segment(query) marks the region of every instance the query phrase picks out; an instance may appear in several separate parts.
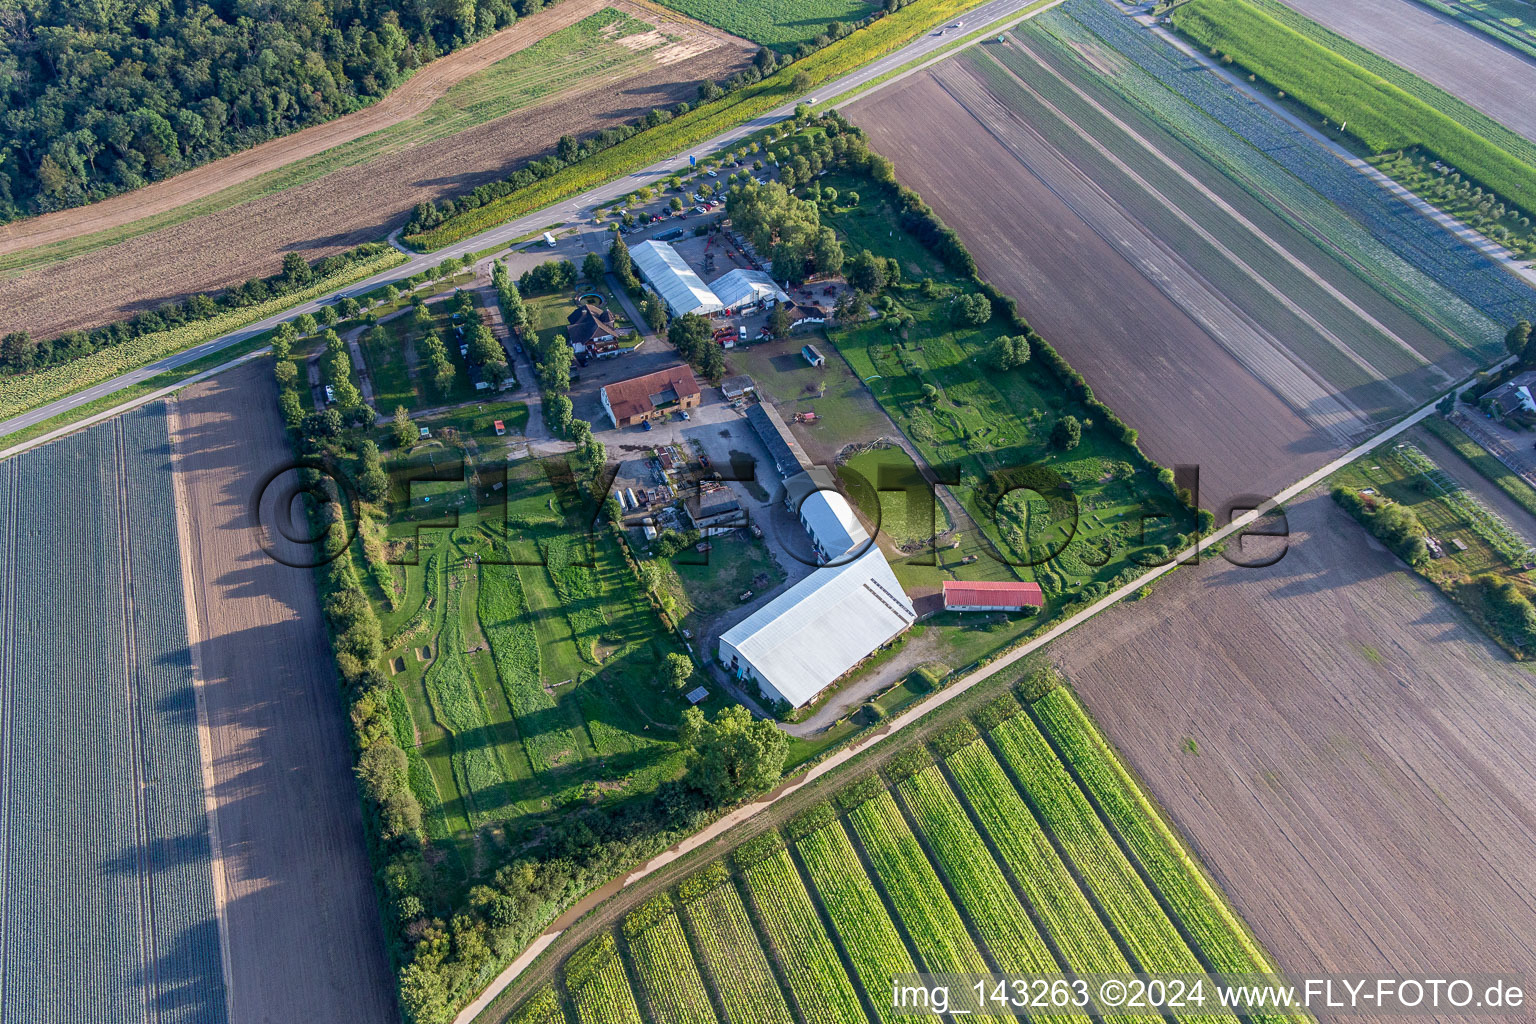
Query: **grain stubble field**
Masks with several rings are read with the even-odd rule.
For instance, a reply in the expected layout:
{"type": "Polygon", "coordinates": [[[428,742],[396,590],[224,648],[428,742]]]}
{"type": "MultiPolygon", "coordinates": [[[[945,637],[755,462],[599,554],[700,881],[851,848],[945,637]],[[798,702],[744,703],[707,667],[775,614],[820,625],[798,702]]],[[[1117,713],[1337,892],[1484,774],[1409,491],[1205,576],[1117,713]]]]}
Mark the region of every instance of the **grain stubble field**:
{"type": "Polygon", "coordinates": [[[229,962],[231,1019],[234,1024],[274,1020],[393,1022],[396,1012],[372,887],[357,792],[351,776],[348,739],[311,572],[278,564],[263,551],[246,512],[263,476],[291,460],[263,363],[253,363],[189,388],[173,403],[171,427],[183,520],[183,564],[193,584],[193,645],[206,707],[229,962]]]}
{"type": "MultiPolygon", "coordinates": [[[[666,18],[666,31],[677,39],[650,55],[627,77],[597,75],[527,107],[440,140],[390,153],[268,196],[162,228],[0,282],[0,305],[7,309],[4,330],[26,329],[40,338],[99,325],[157,305],[278,271],[283,254],[295,250],[311,261],[389,234],[417,202],[454,196],[497,178],[550,151],[564,133],[580,137],[633,120],[655,107],[695,99],[698,81],[722,78],[746,63],[756,48],[747,42],[633,0],[567,0],[549,11],[561,18],[544,26],[544,35],[604,6],[617,7],[653,24],[666,18]]],[[[262,162],[252,174],[279,167],[316,152],[303,131],[262,145],[262,162]]],[[[199,175],[182,203],[208,194],[213,164],[149,188],[169,189],[190,175],[199,175]]],[[[118,221],[139,219],[131,205],[119,208],[118,221]]],[[[409,117],[412,106],[393,108],[394,121],[409,117]]],[[[237,178],[215,183],[221,188],[248,177],[243,169],[237,178]]],[[[113,226],[108,222],[88,225],[92,231],[113,226]]],[[[312,129],[335,130],[337,122],[312,129]]],[[[85,212],[65,211],[83,220],[85,212]]]]}
{"type": "Polygon", "coordinates": [[[918,191],[965,241],[985,278],[1019,301],[1021,313],[1068,361],[1082,370],[1098,396],[1140,432],[1143,448],[1160,463],[1200,465],[1202,504],[1216,509],[1238,494],[1272,493],[1343,451],[1332,438],[1321,436],[1083,221],[1003,146],[977,127],[970,114],[928,73],[913,76],[849,108],[848,116],[869,133],[874,148],[893,160],[903,181],[918,191]]]}
{"type": "Polygon", "coordinates": [[[1527,100],[1536,87],[1536,63],[1471,27],[1409,0],[1352,0],[1347,4],[1330,0],[1285,0],[1287,5],[1336,32],[1420,76],[1490,116],[1526,138],[1536,141],[1536,111],[1527,100]]]}
{"type": "Polygon", "coordinates": [[[1287,972],[1478,971],[1536,975],[1536,864],[1529,852],[1536,841],[1536,771],[1522,754],[1536,747],[1536,678],[1474,630],[1452,605],[1372,540],[1319,490],[1290,505],[1291,547],[1276,566],[1243,570],[1218,559],[1161,581],[1151,600],[1123,606],[1048,648],[1111,739],[1127,757],[1261,940],[1287,972]]]}

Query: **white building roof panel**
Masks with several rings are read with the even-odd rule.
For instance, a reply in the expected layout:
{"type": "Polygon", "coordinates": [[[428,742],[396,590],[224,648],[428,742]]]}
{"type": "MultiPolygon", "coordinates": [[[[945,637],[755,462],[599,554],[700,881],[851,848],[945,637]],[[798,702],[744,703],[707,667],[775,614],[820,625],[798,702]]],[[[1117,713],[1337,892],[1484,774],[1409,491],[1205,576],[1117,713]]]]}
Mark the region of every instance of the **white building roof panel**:
{"type": "Polygon", "coordinates": [[[720,311],[724,307],[716,296],[670,244],[652,239],[637,244],[630,249],[632,260],[642,277],[655,288],[675,316],[691,312],[705,314],[720,311]]]}
{"type": "MultiPolygon", "coordinates": [[[[799,707],[913,623],[917,615],[880,550],[873,545],[860,557],[840,566],[819,568],[721,636],[721,647],[734,649],[756,674],[792,704],[799,707]]],[[[729,664],[729,653],[721,652],[729,664]]]]}
{"type": "Polygon", "coordinates": [[[744,268],[738,268],[730,271],[713,282],[708,286],[725,308],[734,308],[771,299],[777,302],[788,302],[789,296],[779,288],[768,273],[744,268]]]}

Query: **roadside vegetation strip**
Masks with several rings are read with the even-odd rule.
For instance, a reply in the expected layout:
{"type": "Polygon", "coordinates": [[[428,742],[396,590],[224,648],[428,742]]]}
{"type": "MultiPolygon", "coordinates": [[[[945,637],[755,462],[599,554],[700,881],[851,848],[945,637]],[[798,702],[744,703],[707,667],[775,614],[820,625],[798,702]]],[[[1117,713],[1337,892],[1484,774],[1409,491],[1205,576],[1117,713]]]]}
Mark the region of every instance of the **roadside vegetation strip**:
{"type": "Polygon", "coordinates": [[[1430,416],[1423,421],[1424,427],[1454,450],[1473,469],[1498,487],[1530,514],[1536,517],[1536,489],[1517,475],[1457,426],[1440,416],[1430,416]]]}
{"type": "Polygon", "coordinates": [[[504,222],[532,212],[645,167],[738,126],[796,98],[798,80],[806,90],[856,69],[911,41],[933,26],[976,6],[977,0],[914,0],[910,4],[754,84],[645,131],[522,189],[465,213],[455,215],[433,229],[403,239],[420,252],[436,250],[504,222]]]}
{"type": "Polygon", "coordinates": [[[1536,168],[1508,153],[1415,96],[1296,31],[1244,0],[1191,0],[1172,11],[1173,24],[1196,42],[1223,55],[1337,124],[1376,153],[1422,147],[1528,211],[1536,213],[1536,168]]]}
{"type": "Polygon", "coordinates": [[[850,811],[849,818],[878,876],[919,951],[928,971],[980,974],[990,972],[934,870],[887,790],[850,811]]]}
{"type": "Polygon", "coordinates": [[[765,934],[807,1024],[843,1024],[865,1020],[855,989],[786,849],[781,849],[746,869],[743,876],[765,934]]]}
{"type": "Polygon", "coordinates": [[[855,966],[861,982],[883,1020],[897,1019],[886,996],[893,976],[914,973],[918,970],[839,821],[834,821],[799,841],[797,847],[816,891],[855,966]]]}
{"type": "Polygon", "coordinates": [[[717,1019],[675,910],[670,904],[670,897],[657,897],[667,903],[666,910],[657,912],[655,920],[646,921],[646,908],[641,907],[639,921],[633,914],[624,927],[627,945],[640,984],[654,1017],[672,1024],[716,1024],[717,1019]]]}
{"type": "Polygon", "coordinates": [[[692,927],[703,965],[712,981],[731,1024],[792,1024],[793,1019],[735,886],[727,880],[704,895],[685,903],[683,911],[692,927]]]}
{"type": "Polygon", "coordinates": [[[571,957],[566,966],[565,981],[579,1024],[644,1024],[632,992],[612,935],[605,932],[571,957]]]}
{"type": "MultiPolygon", "coordinates": [[[[978,832],[935,764],[915,773],[899,785],[899,789],[965,911],[980,932],[1000,970],[1006,973],[1050,975],[1061,969],[978,832]]],[[[1107,1020],[1130,1021],[1137,1018],[1114,1017],[1107,1020]]]]}
{"type": "Polygon", "coordinates": [[[338,274],[322,278],[307,288],[264,303],[243,307],[164,331],[143,335],[123,344],[101,349],[91,354],[29,374],[0,377],[0,420],[68,396],[172,354],[180,352],[405,262],[408,257],[391,248],[368,260],[351,263],[338,274]]]}
{"type": "MultiPolygon", "coordinates": [[[[1199,974],[1204,970],[1149,889],[1117,845],[1098,816],[1028,717],[1021,714],[1001,724],[990,734],[1040,810],[1046,824],[1064,848],[1145,972],[1199,974]]],[[[1204,1024],[1232,1021],[1229,1015],[1217,1013],[1179,1013],[1179,1020],[1204,1024]]]]}
{"type": "MultiPolygon", "coordinates": [[[[1073,969],[1087,973],[1127,973],[1131,966],[1075,881],[1030,810],[984,742],[978,740],[951,755],[946,762],[979,821],[1011,871],[1016,882],[1073,969]]],[[[1150,1023],[1154,1018],[1127,1018],[1150,1023]]]]}
{"type": "MultiPolygon", "coordinates": [[[[1111,823],[1134,853],[1217,971],[1230,974],[1270,973],[1275,966],[1229,907],[1226,900],[1187,851],[1089,719],[1073,694],[1060,686],[1031,705],[1031,710],[1044,724],[1054,742],[1111,823]]],[[[1257,1015],[1254,1020],[1277,1021],[1291,1019],[1281,1015],[1257,1015]]]]}

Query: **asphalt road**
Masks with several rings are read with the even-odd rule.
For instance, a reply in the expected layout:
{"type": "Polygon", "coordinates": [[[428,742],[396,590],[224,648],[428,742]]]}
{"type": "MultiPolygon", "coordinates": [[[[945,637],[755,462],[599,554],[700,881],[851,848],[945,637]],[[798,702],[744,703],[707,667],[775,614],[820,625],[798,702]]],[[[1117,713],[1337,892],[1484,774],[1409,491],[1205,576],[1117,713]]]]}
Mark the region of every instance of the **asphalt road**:
{"type": "Polygon", "coordinates": [[[431,268],[444,260],[508,243],[556,222],[574,222],[589,218],[595,207],[687,169],[689,157],[703,158],[791,115],[798,102],[824,102],[842,97],[894,69],[945,48],[976,29],[1020,14],[1038,0],[993,0],[964,14],[962,29],[946,29],[941,36],[930,31],[883,58],[668,159],[559,203],[495,227],[444,249],[412,257],[407,263],[112,379],[0,422],[0,437],[19,431],[248,339],[302,313],[312,312],[347,295],[356,296],[431,268]]]}

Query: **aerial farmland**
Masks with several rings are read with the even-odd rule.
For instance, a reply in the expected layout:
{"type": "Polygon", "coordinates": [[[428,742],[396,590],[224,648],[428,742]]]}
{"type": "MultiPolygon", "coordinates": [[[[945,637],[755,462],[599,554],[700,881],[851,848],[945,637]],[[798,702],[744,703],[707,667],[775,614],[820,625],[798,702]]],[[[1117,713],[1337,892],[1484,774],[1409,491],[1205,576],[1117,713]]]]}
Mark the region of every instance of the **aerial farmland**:
{"type": "Polygon", "coordinates": [[[984,269],[1018,290],[1023,308],[1073,356],[1103,368],[1088,373],[1095,386],[1142,423],[1146,443],[1163,461],[1200,464],[1204,492],[1216,506],[1236,495],[1262,493],[1427,399],[1493,356],[1504,322],[1532,309],[1536,293],[1474,254],[1451,256],[1457,245],[1403,247],[1410,235],[1432,238],[1441,229],[1326,153],[1304,128],[1243,98],[1236,88],[1171,47],[1147,36],[1099,0],[1075,0],[853,108],[853,113],[948,217],[995,241],[976,245],[984,269]],[[905,110],[912,103],[927,105],[949,144],[935,148],[905,110]],[[1122,306],[1087,301],[1113,267],[1122,306]],[[1340,210],[1305,200],[1314,187],[1340,197],[1340,210]],[[1008,198],[981,211],[980,181],[1008,198]],[[1160,81],[1177,73],[1188,104],[1175,98],[1160,81]]]}
{"type": "Polygon", "coordinates": [[[1520,86],[1536,69],[1536,33],[1523,0],[1370,0],[1346,11],[1299,0],[500,0],[380,8],[334,0],[233,11],[198,0],[156,13],[48,0],[0,20],[0,458],[0,1024],[879,1024],[985,1016],[1095,1024],[1307,1024],[1312,1021],[1527,1019],[1536,926],[1536,729],[1528,664],[1536,651],[1536,149],[1520,86]]]}
{"type": "Polygon", "coordinates": [[[165,407],[150,406],[3,465],[0,488],[7,513],[4,551],[6,624],[4,648],[4,996],[0,1017],[8,1020],[134,1019],[147,1012],[168,1021],[219,1022],[227,1019],[207,798],[199,755],[201,709],[195,693],[176,537],[165,407]]]}

